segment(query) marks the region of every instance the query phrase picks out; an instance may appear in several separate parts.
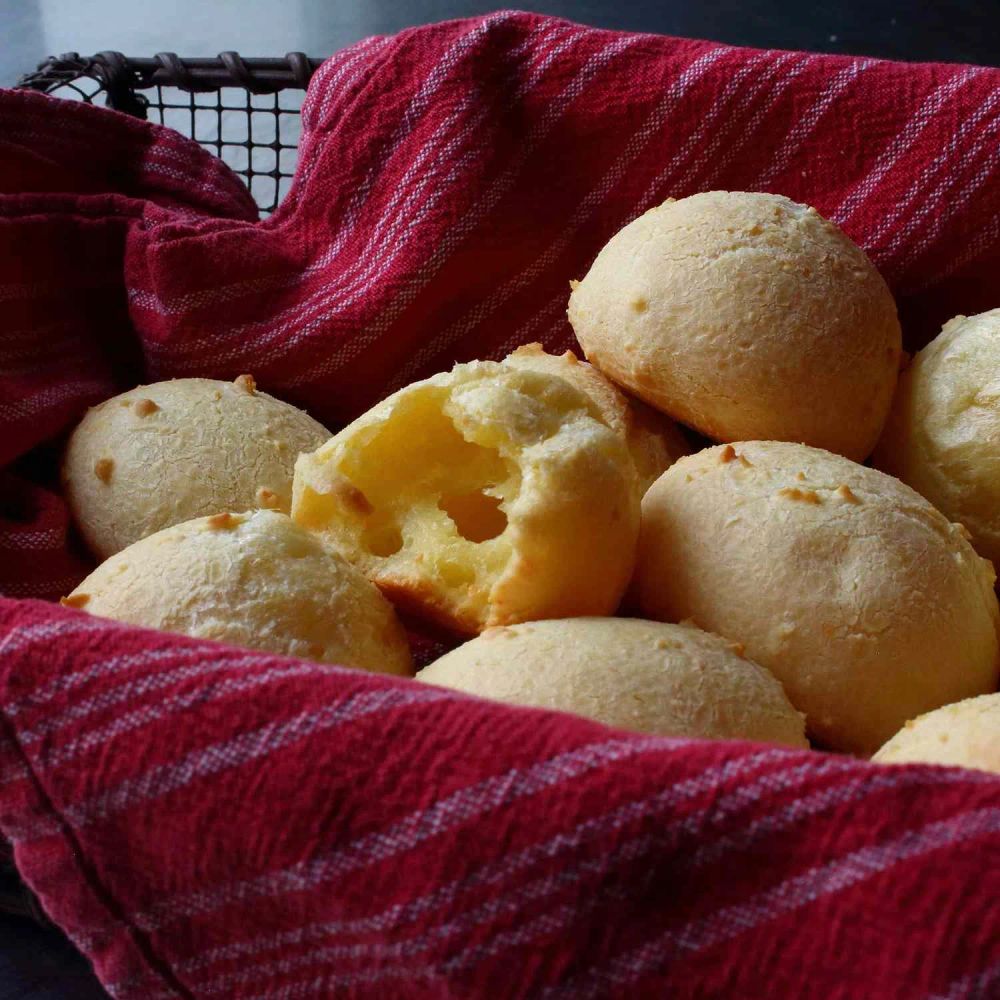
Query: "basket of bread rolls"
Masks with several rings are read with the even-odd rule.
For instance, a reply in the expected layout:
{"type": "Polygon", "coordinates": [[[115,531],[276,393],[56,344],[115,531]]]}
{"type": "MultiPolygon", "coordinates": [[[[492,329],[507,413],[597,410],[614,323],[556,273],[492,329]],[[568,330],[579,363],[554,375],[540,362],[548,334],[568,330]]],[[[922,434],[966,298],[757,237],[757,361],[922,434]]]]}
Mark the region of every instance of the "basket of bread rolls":
{"type": "Polygon", "coordinates": [[[580,349],[556,355],[527,343],[501,359],[469,361],[400,389],[335,433],[244,375],[234,381],[188,377],[136,387],[91,409],[72,433],[63,458],[62,483],[77,529],[100,565],[62,601],[91,615],[321,662],[399,675],[490,699],[582,715],[621,729],[690,738],[755,740],[894,761],[927,761],[1000,771],[998,610],[993,562],[1000,554],[1000,310],[955,318],[912,360],[903,353],[894,297],[865,253],[816,210],[778,195],[716,191],[665,202],[621,228],[582,275],[569,275],[568,315],[580,349]]]}

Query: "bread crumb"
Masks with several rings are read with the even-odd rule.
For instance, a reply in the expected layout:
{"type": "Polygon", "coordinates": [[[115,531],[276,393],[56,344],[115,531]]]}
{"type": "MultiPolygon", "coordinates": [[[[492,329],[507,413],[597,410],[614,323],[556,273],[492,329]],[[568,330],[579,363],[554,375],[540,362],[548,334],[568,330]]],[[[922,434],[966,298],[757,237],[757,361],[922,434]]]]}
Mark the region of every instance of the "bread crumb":
{"type": "Polygon", "coordinates": [[[729,645],[729,649],[737,656],[742,658],[745,654],[745,645],[741,642],[736,642],[729,645]]]}
{"type": "Polygon", "coordinates": [[[738,457],[735,450],[731,444],[727,444],[723,449],[720,455],[719,459],[721,463],[727,463],[738,457]]]}
{"type": "Polygon", "coordinates": [[[694,477],[690,474],[686,474],[685,478],[685,482],[689,482],[688,483],[692,482],[694,477]]]}
{"type": "Polygon", "coordinates": [[[904,725],[904,728],[910,729],[914,728],[915,724],[915,720],[907,720],[904,725]]]}
{"type": "Polygon", "coordinates": [[[214,399],[217,401],[221,400],[222,396],[221,390],[215,390],[213,394],[214,399]]]}
{"type": "Polygon", "coordinates": [[[161,409],[154,401],[148,398],[144,398],[136,401],[134,405],[134,411],[138,417],[145,417],[161,409]]]}
{"type": "Polygon", "coordinates": [[[278,509],[280,506],[280,498],[277,493],[265,487],[260,487],[257,492],[257,500],[260,506],[265,509],[278,509]]]}
{"type": "Polygon", "coordinates": [[[235,519],[230,512],[222,512],[210,516],[207,520],[207,526],[213,530],[218,530],[229,529],[235,525],[235,519]]]}
{"type": "Polygon", "coordinates": [[[234,379],[234,385],[238,388],[252,395],[256,393],[256,384],[255,380],[251,374],[243,374],[234,379]]]}
{"type": "Polygon", "coordinates": [[[634,312],[641,314],[648,310],[648,301],[642,297],[637,297],[631,302],[631,306],[634,312]]]}
{"type": "Polygon", "coordinates": [[[778,490],[778,495],[785,498],[793,500],[800,501],[815,505],[820,505],[822,501],[818,494],[812,490],[803,490],[793,487],[786,487],[778,490]]]}
{"type": "Polygon", "coordinates": [[[939,740],[943,745],[949,741],[949,733],[941,733],[939,736],[939,740]]]}
{"type": "Polygon", "coordinates": [[[804,482],[806,478],[805,474],[800,470],[796,475],[797,481],[804,482]]]}
{"type": "Polygon", "coordinates": [[[839,497],[848,502],[853,504],[860,505],[862,502],[846,484],[842,484],[837,488],[836,492],[839,497]]]}
{"type": "Polygon", "coordinates": [[[79,593],[60,598],[60,604],[65,607],[76,608],[82,608],[90,601],[90,595],[85,593],[79,593]]]}
{"type": "Polygon", "coordinates": [[[106,484],[110,483],[114,467],[114,462],[112,458],[105,457],[97,460],[94,466],[94,473],[101,482],[106,484]]]}
{"type": "Polygon", "coordinates": [[[571,350],[566,350],[562,356],[564,360],[570,363],[574,364],[579,362],[579,360],[575,353],[571,350]]]}

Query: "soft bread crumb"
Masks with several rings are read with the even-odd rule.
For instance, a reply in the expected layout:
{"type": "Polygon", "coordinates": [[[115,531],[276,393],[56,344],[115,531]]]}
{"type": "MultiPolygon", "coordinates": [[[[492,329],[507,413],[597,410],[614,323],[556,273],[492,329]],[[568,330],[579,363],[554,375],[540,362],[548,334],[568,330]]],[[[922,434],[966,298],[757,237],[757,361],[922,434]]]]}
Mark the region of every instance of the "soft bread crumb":
{"type": "Polygon", "coordinates": [[[806,478],[805,474],[800,470],[796,475],[797,481],[804,482],[806,478]]]}
{"type": "Polygon", "coordinates": [[[256,383],[254,377],[250,374],[243,374],[234,379],[234,385],[238,388],[252,395],[256,393],[256,383]]]}
{"type": "Polygon", "coordinates": [[[148,398],[144,398],[136,401],[133,408],[137,416],[141,417],[145,417],[161,409],[154,401],[148,398]]]}
{"type": "Polygon", "coordinates": [[[78,608],[84,607],[90,600],[90,595],[85,593],[79,593],[60,598],[60,604],[65,607],[78,608]]]}
{"type": "Polygon", "coordinates": [[[230,512],[223,512],[209,516],[206,523],[209,528],[213,530],[224,530],[232,528],[236,522],[233,516],[230,512]]]}
{"type": "Polygon", "coordinates": [[[102,483],[109,484],[112,477],[114,466],[114,461],[110,458],[104,457],[96,461],[94,465],[94,474],[102,483]]]}
{"type": "Polygon", "coordinates": [[[723,449],[719,457],[720,463],[727,463],[732,461],[738,457],[736,452],[732,445],[727,444],[723,449]]]}

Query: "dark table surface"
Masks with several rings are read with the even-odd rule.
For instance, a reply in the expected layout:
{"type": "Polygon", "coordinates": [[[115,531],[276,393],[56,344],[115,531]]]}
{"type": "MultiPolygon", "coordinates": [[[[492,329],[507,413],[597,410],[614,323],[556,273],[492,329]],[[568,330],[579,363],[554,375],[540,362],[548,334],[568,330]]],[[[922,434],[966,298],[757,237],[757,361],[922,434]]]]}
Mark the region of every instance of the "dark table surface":
{"type": "MultiPolygon", "coordinates": [[[[137,57],[168,49],[187,56],[208,55],[233,48],[247,55],[278,55],[295,49],[320,57],[367,35],[394,32],[407,26],[490,11],[504,4],[419,0],[392,3],[385,0],[290,0],[277,6],[272,0],[189,0],[137,5],[131,0],[0,0],[0,87],[9,85],[46,55],[72,50],[87,54],[111,48],[137,57]]],[[[735,44],[881,56],[894,59],[968,62],[1000,66],[1000,0],[953,0],[949,2],[882,0],[838,0],[808,3],[801,0],[716,0],[700,3],[687,0],[548,0],[509,4],[518,8],[554,14],[598,26],[714,39],[735,44]]],[[[19,919],[0,916],[0,1000],[89,1000],[106,997],[84,961],[58,933],[19,919]]]]}

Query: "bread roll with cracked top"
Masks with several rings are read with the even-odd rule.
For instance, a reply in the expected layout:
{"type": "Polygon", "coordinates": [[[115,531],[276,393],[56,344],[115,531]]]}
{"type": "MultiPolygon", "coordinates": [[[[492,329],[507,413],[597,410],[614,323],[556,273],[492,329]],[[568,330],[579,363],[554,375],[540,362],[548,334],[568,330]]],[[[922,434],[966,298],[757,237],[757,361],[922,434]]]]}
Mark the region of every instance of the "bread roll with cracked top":
{"type": "Polygon", "coordinates": [[[910,721],[874,755],[873,760],[880,763],[924,763],[957,766],[988,771],[1000,774],[1000,692],[968,699],[938,709],[910,721]]]}
{"type": "Polygon", "coordinates": [[[874,456],[876,466],[908,483],[952,520],[964,523],[978,552],[996,564],[1000,559],[1000,308],[972,317],[958,316],[946,323],[938,337],[917,354],[901,378],[886,427],[874,456]]]}
{"type": "Polygon", "coordinates": [[[636,577],[637,598],[646,616],[667,621],[691,619],[699,626],[745,644],[747,655],[774,672],[794,705],[807,714],[809,734],[831,749],[870,755],[908,719],[948,703],[994,690],[998,677],[997,609],[993,567],[974,552],[961,526],[952,523],[909,487],[882,473],[821,450],[785,442],[744,442],[713,447],[678,461],[650,488],[642,503],[642,529],[636,577]]]}
{"type": "Polygon", "coordinates": [[[96,615],[132,624],[277,653],[390,674],[411,675],[412,667],[407,637],[390,604],[357,570],[321,541],[280,513],[262,510],[235,514],[225,512],[175,525],[150,535],[107,559],[62,602],[96,615]]]}
{"type": "Polygon", "coordinates": [[[622,434],[635,464],[638,477],[638,489],[641,496],[662,472],[680,457],[691,451],[683,434],[672,420],[637,400],[627,398],[620,390],[590,364],[579,360],[571,350],[559,355],[547,354],[539,344],[528,344],[517,349],[502,361],[505,365],[554,375],[565,379],[594,400],[608,426],[622,434]]]}
{"type": "Polygon", "coordinates": [[[246,374],[231,382],[189,377],[137,387],[90,409],[69,440],[62,467],[64,495],[87,546],[102,560],[161,528],[224,510],[239,511],[261,508],[289,512],[293,466],[299,452],[312,450],[329,437],[329,432],[308,414],[257,389],[252,377],[246,374]]]}
{"type": "Polygon", "coordinates": [[[597,404],[565,379],[491,362],[472,362],[404,388],[377,405],[313,453],[301,456],[295,470],[292,516],[302,526],[319,533],[374,581],[393,602],[459,633],[473,634],[492,626],[542,618],[608,614],[615,611],[634,566],[638,524],[637,474],[622,435],[607,425],[597,404]]]}
{"type": "Polygon", "coordinates": [[[805,748],[804,717],[792,707],[779,682],[769,672],[744,656],[740,646],[690,626],[620,618],[578,618],[542,621],[491,629],[438,659],[418,673],[418,680],[509,703],[572,712],[611,726],[674,737],[757,740],[805,748]]]}
{"type": "Polygon", "coordinates": [[[715,440],[772,439],[803,442],[861,460],[873,450],[889,407],[901,356],[901,334],[892,294],[868,258],[840,229],[811,208],[774,194],[714,191],[664,203],[631,222],[608,242],[570,296],[568,316],[588,360],[615,382],[657,408],[715,440]]]}

